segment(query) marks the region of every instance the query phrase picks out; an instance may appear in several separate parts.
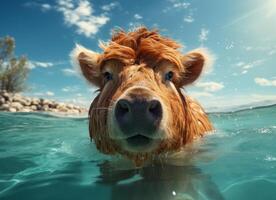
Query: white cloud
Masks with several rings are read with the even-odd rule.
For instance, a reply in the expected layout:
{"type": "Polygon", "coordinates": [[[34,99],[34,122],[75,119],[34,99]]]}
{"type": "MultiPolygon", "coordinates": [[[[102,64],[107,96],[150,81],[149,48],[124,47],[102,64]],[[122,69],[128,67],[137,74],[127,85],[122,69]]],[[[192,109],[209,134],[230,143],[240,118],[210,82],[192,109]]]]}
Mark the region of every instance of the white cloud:
{"type": "Polygon", "coordinates": [[[117,2],[112,2],[108,4],[102,6],[101,9],[105,11],[110,11],[119,5],[119,3],[117,2]]]}
{"type": "Polygon", "coordinates": [[[211,93],[207,92],[194,92],[196,91],[188,93],[193,97],[199,98],[200,97],[209,97],[213,96],[211,93]]]}
{"type": "Polygon", "coordinates": [[[53,92],[49,91],[48,90],[45,94],[48,96],[54,96],[55,94],[53,92]]]}
{"type": "Polygon", "coordinates": [[[264,61],[265,60],[258,60],[254,61],[245,65],[241,68],[246,69],[247,69],[255,67],[262,64],[264,61]]]}
{"type": "Polygon", "coordinates": [[[141,15],[137,14],[135,14],[134,17],[135,19],[139,20],[143,18],[141,15]]]}
{"type": "Polygon", "coordinates": [[[64,75],[69,76],[77,76],[78,74],[79,73],[75,70],[71,68],[67,68],[60,70],[62,71],[64,75]]]}
{"type": "Polygon", "coordinates": [[[220,83],[211,81],[209,82],[199,82],[194,85],[199,88],[203,88],[205,92],[215,92],[220,90],[224,88],[224,87],[223,83],[220,83]]]}
{"type": "Polygon", "coordinates": [[[241,68],[243,69],[242,73],[246,72],[245,71],[247,72],[249,68],[250,69],[260,65],[264,63],[265,60],[263,59],[258,59],[260,60],[251,61],[253,62],[246,63],[242,61],[239,62],[235,64],[236,66],[241,68]]]}
{"type": "Polygon", "coordinates": [[[73,94],[70,98],[66,97],[67,98],[63,97],[59,97],[59,101],[66,102],[64,103],[69,103],[80,106],[84,107],[89,108],[89,107],[91,103],[91,99],[95,98],[93,97],[95,96],[89,97],[91,96],[85,96],[79,93],[75,94],[73,94]]]}
{"type": "Polygon", "coordinates": [[[75,92],[79,90],[79,87],[77,86],[67,86],[61,89],[63,90],[61,91],[66,92],[75,92]]]}
{"type": "Polygon", "coordinates": [[[142,26],[142,24],[138,22],[130,22],[128,25],[130,30],[133,29],[134,29],[138,27],[142,26]]]}
{"type": "Polygon", "coordinates": [[[36,92],[32,94],[35,96],[42,96],[40,97],[45,96],[54,96],[55,95],[54,92],[50,91],[45,91],[47,92],[36,92]]]}
{"type": "Polygon", "coordinates": [[[236,66],[241,67],[244,65],[245,65],[245,63],[241,61],[241,62],[236,63],[236,66]]]}
{"type": "Polygon", "coordinates": [[[41,7],[42,11],[46,11],[51,10],[52,6],[50,4],[44,3],[46,4],[41,4],[41,7]]]}
{"type": "Polygon", "coordinates": [[[41,3],[34,1],[29,1],[31,2],[27,2],[23,4],[24,6],[29,7],[35,7],[39,8],[44,12],[51,10],[53,7],[53,6],[47,3],[41,3]]]}
{"type": "Polygon", "coordinates": [[[70,90],[70,89],[66,87],[61,89],[63,90],[61,91],[65,92],[69,92],[70,90]]]}
{"type": "Polygon", "coordinates": [[[251,63],[249,63],[245,65],[241,68],[245,69],[248,69],[253,68],[254,65],[251,63]]]}
{"type": "Polygon", "coordinates": [[[172,7],[177,8],[187,9],[190,5],[190,3],[182,0],[170,0],[171,4],[172,2],[172,7]]]}
{"type": "Polygon", "coordinates": [[[250,51],[254,48],[251,46],[247,46],[243,48],[247,51],[250,51]]]}
{"type": "Polygon", "coordinates": [[[206,99],[214,98],[215,96],[217,99],[217,95],[214,95],[213,92],[216,92],[224,88],[224,87],[223,83],[213,82],[215,81],[211,81],[207,82],[197,82],[194,86],[198,88],[202,89],[202,91],[192,91],[188,92],[191,96],[203,100],[201,101],[206,103],[206,99]]]}
{"type": "Polygon", "coordinates": [[[254,99],[256,101],[272,101],[276,102],[276,95],[274,94],[250,94],[249,97],[250,98],[254,99]]]}
{"type": "Polygon", "coordinates": [[[78,98],[74,98],[69,100],[65,100],[65,102],[67,101],[74,104],[84,106],[88,108],[90,107],[88,106],[92,103],[86,98],[82,97],[76,97],[78,98]]]}
{"type": "Polygon", "coordinates": [[[202,42],[207,41],[208,40],[209,30],[208,30],[204,28],[202,28],[200,33],[198,37],[199,37],[199,41],[202,42]]]}
{"type": "Polygon", "coordinates": [[[190,23],[194,22],[194,18],[190,15],[189,15],[185,17],[184,16],[184,21],[188,23],[190,23]]]}
{"type": "Polygon", "coordinates": [[[190,3],[184,2],[182,3],[177,3],[173,4],[173,7],[177,8],[181,8],[185,9],[189,7],[190,5],[190,3]]]}
{"type": "Polygon", "coordinates": [[[260,85],[261,86],[272,86],[276,87],[276,79],[274,80],[269,80],[265,78],[256,77],[254,80],[256,84],[260,85]]]}
{"type": "Polygon", "coordinates": [[[73,0],[58,0],[58,6],[57,10],[63,14],[64,20],[67,25],[75,27],[78,34],[83,35],[87,37],[91,37],[91,36],[96,34],[102,26],[106,24],[109,20],[109,17],[108,17],[103,14],[97,16],[93,14],[94,12],[92,5],[88,0],[78,0],[76,4],[73,0]]]}
{"type": "Polygon", "coordinates": [[[268,54],[270,56],[276,54],[276,49],[273,49],[269,51],[268,54]]]}
{"type": "Polygon", "coordinates": [[[162,10],[162,12],[167,13],[169,11],[181,10],[188,9],[191,5],[190,3],[185,1],[186,0],[169,0],[170,4],[171,5],[166,6],[166,8],[162,10]]]}
{"type": "Polygon", "coordinates": [[[47,62],[33,61],[29,61],[28,63],[28,67],[29,69],[33,69],[37,67],[47,68],[50,67],[51,67],[55,64],[51,62],[47,62]]]}
{"type": "Polygon", "coordinates": [[[242,48],[246,51],[251,51],[265,53],[270,56],[275,54],[276,52],[276,45],[272,43],[273,44],[267,45],[269,44],[264,45],[254,46],[250,45],[252,46],[243,46],[242,48]]]}
{"type": "Polygon", "coordinates": [[[224,47],[226,48],[224,49],[229,50],[234,48],[234,42],[233,41],[231,42],[224,47]]]}
{"type": "Polygon", "coordinates": [[[231,94],[232,95],[225,95],[221,96],[217,95],[209,96],[195,96],[202,106],[209,112],[210,112],[233,111],[248,108],[266,105],[276,104],[276,95],[270,94],[239,94],[235,95],[231,94]]]}

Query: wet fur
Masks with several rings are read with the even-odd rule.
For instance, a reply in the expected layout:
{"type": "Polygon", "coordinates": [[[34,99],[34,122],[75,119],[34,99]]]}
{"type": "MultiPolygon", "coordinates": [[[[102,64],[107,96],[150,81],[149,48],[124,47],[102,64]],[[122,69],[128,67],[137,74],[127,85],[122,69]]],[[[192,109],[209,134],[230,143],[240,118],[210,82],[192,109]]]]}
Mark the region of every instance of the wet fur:
{"type": "Polygon", "coordinates": [[[99,87],[99,93],[92,103],[89,112],[89,127],[90,137],[94,140],[97,147],[100,151],[106,154],[122,154],[135,162],[136,166],[142,165],[145,161],[153,158],[157,155],[178,151],[188,143],[214,129],[202,107],[194,100],[181,92],[182,87],[195,81],[201,73],[203,68],[201,66],[206,60],[206,56],[196,51],[183,56],[178,49],[181,46],[176,42],[168,38],[162,36],[155,30],[151,31],[143,27],[131,32],[127,32],[120,30],[114,33],[110,42],[106,44],[101,44],[103,51],[102,55],[91,51],[85,54],[81,52],[75,52],[82,72],[89,82],[99,87]],[[137,84],[143,84],[152,91],[152,95],[158,97],[162,102],[165,108],[166,116],[166,127],[163,127],[166,134],[157,148],[152,151],[146,153],[138,152],[131,152],[124,149],[113,139],[109,136],[112,129],[109,125],[110,113],[118,98],[128,89],[137,84]],[[111,70],[119,75],[110,83],[105,83],[102,77],[102,72],[106,70],[111,70]],[[164,82],[162,76],[168,68],[174,72],[175,76],[171,83],[164,82]],[[96,55],[98,56],[96,61],[91,58],[96,55]]]}

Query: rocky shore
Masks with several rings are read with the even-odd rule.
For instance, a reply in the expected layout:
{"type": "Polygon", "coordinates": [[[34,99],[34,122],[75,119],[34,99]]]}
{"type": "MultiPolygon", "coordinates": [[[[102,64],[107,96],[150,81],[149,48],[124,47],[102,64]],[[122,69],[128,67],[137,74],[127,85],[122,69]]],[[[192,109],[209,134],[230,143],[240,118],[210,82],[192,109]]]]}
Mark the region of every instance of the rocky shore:
{"type": "Polygon", "coordinates": [[[1,111],[12,112],[49,112],[58,114],[73,115],[83,115],[88,113],[87,109],[82,107],[71,104],[66,103],[62,103],[51,100],[40,98],[26,97],[21,95],[17,93],[9,93],[5,91],[0,91],[0,113],[1,111]]]}

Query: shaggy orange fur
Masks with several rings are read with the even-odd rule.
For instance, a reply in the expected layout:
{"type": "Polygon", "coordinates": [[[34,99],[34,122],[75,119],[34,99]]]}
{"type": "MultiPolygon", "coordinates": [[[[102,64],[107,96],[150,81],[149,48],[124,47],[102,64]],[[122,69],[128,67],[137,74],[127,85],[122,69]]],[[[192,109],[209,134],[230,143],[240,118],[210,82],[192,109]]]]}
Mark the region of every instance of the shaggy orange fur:
{"type": "MultiPolygon", "coordinates": [[[[119,30],[113,34],[111,41],[107,44],[101,44],[103,51],[102,55],[94,52],[83,49],[77,52],[77,60],[83,74],[88,80],[99,88],[99,93],[90,106],[89,117],[90,121],[89,126],[90,137],[94,140],[97,147],[100,151],[106,154],[121,154],[134,161],[137,166],[142,165],[145,161],[153,158],[157,155],[165,153],[179,150],[188,143],[212,130],[213,128],[207,116],[200,105],[196,101],[185,95],[181,91],[182,87],[195,81],[201,73],[206,59],[201,53],[196,51],[184,55],[177,49],[181,46],[176,42],[168,38],[162,36],[155,30],[152,31],[142,27],[130,32],[119,30]],[[131,152],[125,149],[115,140],[110,137],[110,133],[112,129],[109,124],[109,117],[116,102],[119,98],[127,89],[140,84],[142,84],[151,91],[151,95],[159,97],[165,106],[164,111],[167,119],[165,128],[166,136],[155,149],[149,152],[131,152]],[[114,77],[112,81],[106,81],[102,74],[107,71],[111,71],[114,77]],[[172,71],[174,75],[173,79],[169,82],[164,79],[164,74],[168,71],[172,71]]],[[[141,93],[142,96],[146,94],[141,93]]]]}

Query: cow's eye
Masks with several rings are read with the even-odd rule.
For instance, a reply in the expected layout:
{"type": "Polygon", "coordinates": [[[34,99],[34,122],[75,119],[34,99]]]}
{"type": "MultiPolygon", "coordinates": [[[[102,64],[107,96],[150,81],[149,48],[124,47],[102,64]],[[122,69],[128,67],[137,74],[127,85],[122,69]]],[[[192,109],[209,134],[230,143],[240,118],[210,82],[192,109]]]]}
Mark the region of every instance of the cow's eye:
{"type": "Polygon", "coordinates": [[[165,80],[167,81],[171,81],[173,77],[173,75],[174,75],[172,71],[170,71],[166,73],[165,76],[165,80]]]}
{"type": "Polygon", "coordinates": [[[103,75],[106,81],[112,80],[113,78],[112,74],[109,72],[104,72],[104,74],[103,75]]]}

